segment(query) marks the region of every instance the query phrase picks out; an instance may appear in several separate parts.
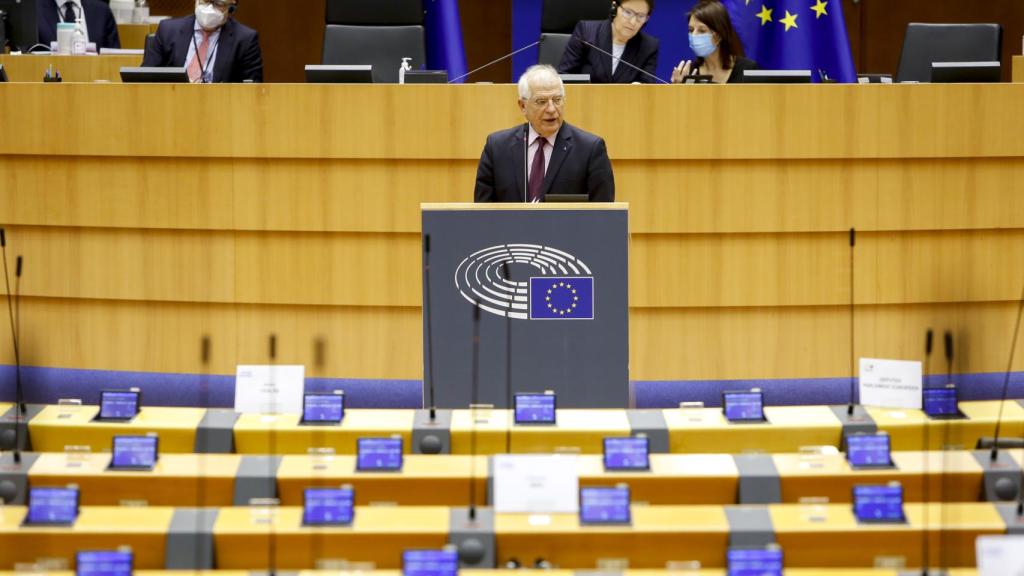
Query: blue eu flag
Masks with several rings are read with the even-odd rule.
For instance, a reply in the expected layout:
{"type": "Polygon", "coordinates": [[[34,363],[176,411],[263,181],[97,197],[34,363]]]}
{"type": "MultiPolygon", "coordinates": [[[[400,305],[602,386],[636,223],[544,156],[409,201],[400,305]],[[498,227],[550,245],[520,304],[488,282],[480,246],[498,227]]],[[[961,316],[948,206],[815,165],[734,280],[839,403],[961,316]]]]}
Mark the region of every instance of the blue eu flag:
{"type": "Polygon", "coordinates": [[[594,316],[594,292],[593,277],[546,277],[531,277],[529,294],[530,306],[530,319],[581,319],[592,320],[594,316]]]}
{"type": "Polygon", "coordinates": [[[818,78],[819,69],[838,82],[856,83],[856,74],[843,17],[841,0],[724,0],[747,55],[756,61],[761,69],[811,69],[812,78],[818,78]]]}
{"type": "Polygon", "coordinates": [[[453,79],[463,75],[467,72],[467,65],[464,47],[458,0],[432,0],[425,4],[426,18],[427,68],[434,70],[447,70],[449,79],[453,79]]]}

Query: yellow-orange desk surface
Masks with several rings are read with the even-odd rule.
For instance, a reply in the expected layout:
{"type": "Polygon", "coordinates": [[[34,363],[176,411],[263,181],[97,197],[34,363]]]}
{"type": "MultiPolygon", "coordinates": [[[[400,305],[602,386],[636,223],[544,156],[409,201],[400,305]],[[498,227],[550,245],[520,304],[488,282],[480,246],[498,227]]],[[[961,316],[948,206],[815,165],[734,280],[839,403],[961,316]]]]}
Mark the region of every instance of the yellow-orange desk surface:
{"type": "Polygon", "coordinates": [[[158,433],[160,453],[189,453],[194,450],[196,431],[205,413],[205,409],[195,408],[149,406],[142,408],[137,416],[129,422],[99,422],[94,420],[99,410],[98,406],[84,405],[48,405],[29,424],[29,428],[33,449],[42,452],[64,452],[67,445],[87,446],[94,452],[109,451],[114,435],[142,435],[150,433],[158,433]]]}
{"type": "Polygon", "coordinates": [[[82,56],[64,55],[32,55],[0,55],[0,61],[7,73],[10,82],[43,82],[43,77],[51,65],[55,71],[60,72],[64,82],[93,82],[97,81],[120,82],[120,67],[138,67],[142,60],[142,55],[86,55],[82,56]]]}
{"type": "Polygon", "coordinates": [[[857,484],[899,481],[904,487],[905,501],[975,502],[981,499],[983,487],[983,469],[970,451],[892,452],[893,468],[855,470],[850,467],[843,454],[776,454],[772,456],[780,478],[783,503],[795,503],[806,498],[823,498],[830,502],[851,502],[852,487],[857,484]],[[929,480],[926,495],[924,481],[926,476],[929,480]]]}
{"type": "Polygon", "coordinates": [[[1024,56],[1014,55],[1012,61],[1012,82],[1024,82],[1024,56]]]}
{"type": "MultiPolygon", "coordinates": [[[[581,526],[575,514],[530,515],[526,514],[497,514],[495,523],[499,564],[512,559],[542,557],[563,568],[594,568],[601,560],[630,558],[630,566],[641,568],[659,568],[670,562],[700,561],[702,566],[719,567],[723,565],[728,544],[729,527],[724,506],[632,506],[633,522],[629,527],[581,526]]],[[[907,523],[898,525],[866,525],[856,523],[849,505],[838,504],[804,505],[783,504],[767,506],[778,541],[784,550],[786,566],[799,567],[871,567],[879,557],[904,557],[908,566],[920,565],[920,543],[926,531],[932,540],[932,566],[942,561],[951,566],[970,567],[974,565],[974,539],[981,534],[1005,534],[1006,526],[993,505],[986,503],[958,503],[954,504],[905,504],[907,523]],[[926,524],[923,519],[925,508],[929,516],[926,524]]]]}
{"type": "Polygon", "coordinates": [[[903,524],[858,524],[849,505],[779,505],[769,506],[777,541],[783,549],[787,566],[873,566],[877,557],[903,557],[908,566],[921,566],[923,538],[927,532],[930,545],[930,565],[937,566],[972,567],[975,563],[975,538],[985,534],[1005,534],[1006,526],[993,505],[988,503],[969,503],[921,504],[909,503],[904,506],[907,522],[903,524]]]}
{"type": "Polygon", "coordinates": [[[410,453],[411,434],[414,410],[369,409],[347,410],[343,420],[338,426],[305,426],[300,424],[300,416],[291,414],[271,415],[242,414],[234,426],[235,451],[239,453],[252,454],[306,454],[311,447],[333,448],[336,454],[356,454],[357,439],[361,437],[398,435],[402,437],[405,452],[410,453]]]}
{"type": "Polygon", "coordinates": [[[797,452],[802,446],[821,445],[839,446],[843,427],[828,406],[780,406],[764,408],[766,423],[729,423],[719,408],[699,408],[671,409],[663,411],[669,432],[670,452],[677,453],[713,452],[737,453],[749,451],[770,452],[797,452]]]}
{"type": "Polygon", "coordinates": [[[465,506],[469,503],[470,477],[475,476],[476,503],[481,506],[486,504],[488,472],[488,459],[484,456],[440,455],[412,455],[404,455],[402,471],[398,472],[356,472],[356,456],[345,455],[331,456],[306,456],[290,455],[283,458],[277,473],[278,491],[282,505],[302,506],[303,500],[303,489],[307,487],[349,484],[353,486],[357,505],[376,503],[392,503],[402,505],[426,505],[465,506]]]}
{"type": "MultiPolygon", "coordinates": [[[[785,576],[899,576],[907,571],[891,569],[857,568],[786,568],[785,576]]],[[[628,569],[621,572],[622,576],[674,576],[681,575],[704,576],[726,576],[725,569],[674,567],[670,570],[660,569],[628,569]]],[[[298,576],[401,576],[401,570],[354,570],[300,570],[294,573],[298,576]]],[[[565,569],[548,569],[543,571],[534,569],[520,569],[515,574],[538,576],[576,576],[576,571],[565,569]]],[[[251,572],[243,570],[198,570],[186,572],[192,576],[251,576],[251,572]]],[[[459,574],[463,576],[507,576],[509,571],[501,569],[460,569],[459,574]]],[[[136,570],[132,573],[137,576],[183,576],[185,571],[150,570],[136,570]]],[[[39,570],[30,573],[34,576],[75,576],[72,570],[39,570]]],[[[946,572],[949,576],[973,576],[978,573],[973,569],[951,569],[946,572]]],[[[18,576],[26,573],[0,570],[0,576],[18,576]]]]}
{"type": "Polygon", "coordinates": [[[631,497],[634,502],[656,505],[709,504],[732,504],[736,503],[739,472],[731,455],[721,454],[650,454],[650,471],[605,471],[602,456],[592,455],[581,455],[577,460],[580,486],[608,486],[620,483],[629,484],[631,497]]]}
{"type": "Polygon", "coordinates": [[[939,450],[944,448],[959,449],[973,449],[980,437],[994,435],[1001,404],[1003,404],[1002,424],[999,435],[1009,438],[1024,436],[1024,408],[1015,400],[1009,400],[1004,404],[999,401],[982,401],[960,402],[960,409],[967,418],[959,420],[931,420],[921,411],[866,407],[866,411],[872,416],[880,431],[887,431],[892,438],[892,450],[920,450],[924,449],[939,450]]]}
{"type": "Polygon", "coordinates": [[[510,410],[453,410],[451,425],[451,453],[466,454],[471,452],[473,434],[476,434],[476,451],[481,454],[554,452],[562,450],[578,451],[582,453],[599,454],[603,452],[603,438],[607,436],[629,436],[631,431],[628,419],[624,410],[587,409],[558,409],[555,425],[513,425],[510,410]]]}
{"type": "Polygon", "coordinates": [[[303,527],[301,507],[251,508],[242,507],[221,509],[214,527],[215,563],[221,569],[263,569],[271,565],[281,569],[299,569],[315,566],[317,560],[326,559],[371,562],[382,568],[400,568],[402,551],[407,548],[441,548],[448,540],[450,508],[444,507],[411,507],[372,506],[355,508],[353,525],[346,527],[303,527]]]}
{"type": "Polygon", "coordinates": [[[231,506],[233,502],[234,481],[242,456],[230,454],[161,454],[152,471],[109,471],[110,454],[42,453],[29,470],[29,482],[31,486],[63,485],[74,483],[79,485],[82,505],[117,505],[125,501],[143,501],[152,506],[231,506]]]}
{"type": "Polygon", "coordinates": [[[82,507],[73,527],[21,527],[27,509],[22,506],[7,506],[0,509],[0,568],[11,570],[15,564],[33,563],[42,558],[58,558],[67,560],[71,566],[75,551],[85,549],[112,549],[122,546],[130,546],[135,554],[134,565],[139,568],[160,568],[164,566],[166,537],[174,510],[168,507],[82,507]]]}

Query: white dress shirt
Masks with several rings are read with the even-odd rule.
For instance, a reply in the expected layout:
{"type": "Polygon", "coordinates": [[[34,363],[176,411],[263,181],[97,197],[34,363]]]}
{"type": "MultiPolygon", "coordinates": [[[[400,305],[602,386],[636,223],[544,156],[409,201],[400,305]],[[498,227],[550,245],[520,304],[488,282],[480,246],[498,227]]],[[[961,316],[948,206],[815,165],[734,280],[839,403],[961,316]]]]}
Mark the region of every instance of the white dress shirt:
{"type": "MultiPolygon", "coordinates": [[[[200,68],[204,70],[204,74],[203,83],[213,83],[213,71],[217,56],[217,48],[222,26],[211,33],[208,40],[207,59],[200,62],[200,68]]],[[[189,49],[185,63],[186,71],[196,56],[198,46],[200,46],[203,40],[203,30],[196,21],[194,28],[194,41],[190,42],[189,49]]]]}

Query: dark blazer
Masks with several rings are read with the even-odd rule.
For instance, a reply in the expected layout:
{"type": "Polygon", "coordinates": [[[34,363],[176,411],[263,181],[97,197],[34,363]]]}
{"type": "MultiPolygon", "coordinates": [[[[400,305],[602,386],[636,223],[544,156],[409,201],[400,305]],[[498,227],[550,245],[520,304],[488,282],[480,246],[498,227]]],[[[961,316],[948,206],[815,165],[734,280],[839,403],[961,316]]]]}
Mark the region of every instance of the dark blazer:
{"type": "MultiPolygon", "coordinates": [[[[734,64],[726,83],[744,83],[744,70],[757,70],[758,66],[756,62],[750,59],[741,56],[735,58],[734,64]]],[[[698,59],[696,69],[700,74],[700,67],[703,66],[703,59],[698,59]]]]}
{"type": "MultiPolygon", "coordinates": [[[[591,202],[614,202],[615,191],[614,178],[605,143],[601,138],[564,122],[557,135],[543,183],[543,194],[586,194],[591,202]]],[[[493,133],[488,137],[479,162],[475,190],[475,202],[524,202],[526,178],[525,171],[525,139],[529,125],[524,124],[513,128],[493,133]]]]}
{"type": "MultiPolygon", "coordinates": [[[[612,52],[612,39],[611,20],[578,21],[557,68],[559,73],[590,73],[592,83],[655,83],[654,79],[620,62],[612,75],[612,58],[583,44],[580,39],[597,46],[609,54],[612,52]]],[[[659,40],[641,31],[626,44],[622,60],[642,69],[652,75],[656,75],[659,40]]]]}
{"type": "MultiPolygon", "coordinates": [[[[85,20],[89,41],[96,43],[97,48],[121,48],[116,22],[109,6],[99,0],[82,0],[82,4],[85,14],[85,20]]],[[[39,43],[49,47],[50,43],[57,40],[56,28],[61,19],[56,2],[52,0],[37,0],[37,23],[39,43]]]]}
{"type": "MultiPolygon", "coordinates": [[[[217,45],[212,82],[217,83],[224,82],[239,83],[249,79],[255,82],[263,82],[263,65],[258,33],[254,30],[230,18],[221,29],[217,45]]],[[[161,21],[155,36],[147,45],[142,66],[147,67],[184,67],[193,38],[195,26],[195,15],[189,16],[161,21]]]]}

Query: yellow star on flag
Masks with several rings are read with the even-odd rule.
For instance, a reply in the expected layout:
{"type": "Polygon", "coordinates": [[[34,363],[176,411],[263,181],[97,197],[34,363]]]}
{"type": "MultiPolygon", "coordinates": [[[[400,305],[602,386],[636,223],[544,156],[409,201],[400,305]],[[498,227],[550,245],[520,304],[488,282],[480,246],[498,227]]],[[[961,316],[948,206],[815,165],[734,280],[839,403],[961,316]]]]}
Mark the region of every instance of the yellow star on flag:
{"type": "Polygon", "coordinates": [[[792,28],[798,28],[796,21],[798,15],[792,14],[786,9],[786,16],[779,21],[785,25],[785,31],[788,32],[792,28]]]}
{"type": "Polygon", "coordinates": [[[763,26],[772,21],[772,17],[773,9],[770,9],[763,5],[762,6],[761,10],[756,16],[761,19],[761,25],[763,26]]]}
{"type": "Polygon", "coordinates": [[[827,0],[817,0],[817,3],[810,8],[816,12],[816,19],[820,18],[823,15],[828,15],[826,8],[827,4],[827,0]]]}

